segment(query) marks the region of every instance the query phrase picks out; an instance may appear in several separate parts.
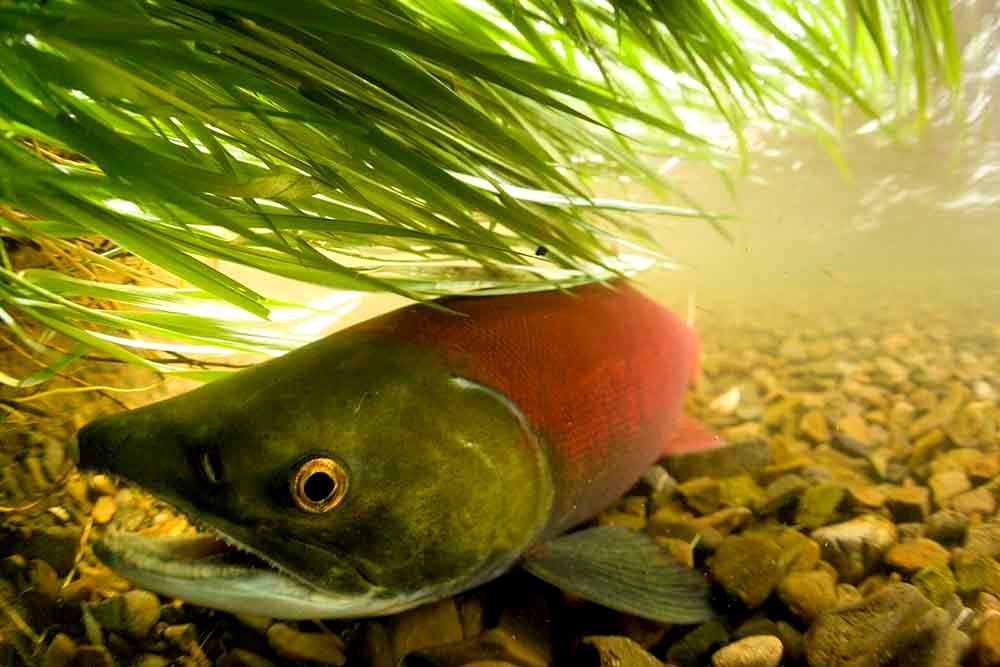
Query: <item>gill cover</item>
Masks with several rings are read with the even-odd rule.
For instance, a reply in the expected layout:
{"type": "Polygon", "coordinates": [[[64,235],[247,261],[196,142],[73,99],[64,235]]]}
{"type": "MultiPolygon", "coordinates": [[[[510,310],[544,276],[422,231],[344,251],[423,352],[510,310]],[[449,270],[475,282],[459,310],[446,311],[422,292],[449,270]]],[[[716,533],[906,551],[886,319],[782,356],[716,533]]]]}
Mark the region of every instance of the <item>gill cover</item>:
{"type": "MultiPolygon", "coordinates": [[[[81,466],[109,471],[140,484],[247,551],[266,559],[275,568],[266,577],[329,598],[328,616],[354,616],[383,613],[472,587],[506,570],[546,526],[554,494],[544,450],[516,406],[494,390],[463,378],[462,369],[448,367],[429,352],[361,331],[333,336],[177,397],[133,411],[96,420],[77,433],[78,458],[81,466]]],[[[103,554],[125,563],[128,576],[162,593],[179,595],[157,559],[132,559],[138,549],[126,539],[104,544],[103,554]]]]}

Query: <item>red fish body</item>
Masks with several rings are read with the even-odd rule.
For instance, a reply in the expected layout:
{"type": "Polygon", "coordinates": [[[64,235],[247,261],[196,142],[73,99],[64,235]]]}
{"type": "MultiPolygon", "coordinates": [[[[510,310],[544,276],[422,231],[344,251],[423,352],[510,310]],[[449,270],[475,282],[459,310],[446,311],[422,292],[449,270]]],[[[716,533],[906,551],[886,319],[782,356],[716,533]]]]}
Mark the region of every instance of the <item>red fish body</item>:
{"type": "Polygon", "coordinates": [[[666,454],[678,428],[685,390],[697,368],[699,347],[694,331],[679,317],[624,282],[611,285],[591,284],[566,292],[550,291],[495,297],[452,297],[439,303],[466,316],[462,317],[428,308],[404,308],[354,327],[432,350],[461,375],[495,389],[514,403],[526,416],[548,451],[557,494],[547,534],[557,534],[596,514],[625,493],[651,464],[666,454]]]}

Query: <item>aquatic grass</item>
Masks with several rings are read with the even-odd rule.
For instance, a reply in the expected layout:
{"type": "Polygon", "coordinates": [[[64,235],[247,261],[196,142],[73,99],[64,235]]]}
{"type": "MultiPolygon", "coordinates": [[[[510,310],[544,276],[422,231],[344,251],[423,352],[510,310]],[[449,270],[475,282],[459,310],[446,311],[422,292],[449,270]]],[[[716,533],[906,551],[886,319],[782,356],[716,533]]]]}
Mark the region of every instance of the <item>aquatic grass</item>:
{"type": "Polygon", "coordinates": [[[725,180],[747,160],[744,128],[761,119],[815,134],[836,158],[845,109],[859,110],[891,133],[920,127],[939,84],[956,96],[961,69],[947,0],[695,0],[671,4],[650,0],[350,0],[335,3],[322,0],[169,0],[110,3],[97,0],[4,3],[0,11],[0,234],[11,243],[37,247],[59,257],[58,272],[22,269],[18,253],[0,255],[0,318],[47,368],[29,379],[0,376],[0,382],[23,386],[93,352],[167,372],[183,372],[166,351],[170,343],[246,351],[281,351],[302,341],[265,325],[277,303],[224,273],[219,260],[338,290],[391,292],[417,300],[460,291],[503,293],[572,285],[677,262],[659,253],[652,232],[660,225],[706,221],[727,235],[727,216],[707,210],[665,179],[658,166],[667,157],[710,164],[725,180]],[[600,196],[623,177],[662,202],[654,204],[600,196]],[[258,326],[232,316],[233,306],[261,320],[258,326]],[[165,287],[136,287],[135,280],[165,287]]]}

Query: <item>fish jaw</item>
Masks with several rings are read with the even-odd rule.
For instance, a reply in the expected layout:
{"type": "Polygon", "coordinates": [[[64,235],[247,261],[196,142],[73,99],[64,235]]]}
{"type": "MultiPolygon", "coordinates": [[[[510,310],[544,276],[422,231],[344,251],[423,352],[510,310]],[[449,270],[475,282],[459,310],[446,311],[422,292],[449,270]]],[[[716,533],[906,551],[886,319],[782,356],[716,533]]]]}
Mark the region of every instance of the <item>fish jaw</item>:
{"type": "Polygon", "coordinates": [[[394,613],[441,596],[433,590],[394,595],[374,586],[365,592],[354,594],[339,594],[323,591],[309,585],[261,558],[258,565],[250,557],[243,562],[226,562],[224,554],[233,553],[233,548],[242,549],[242,545],[230,545],[207,534],[170,537],[147,537],[133,533],[111,532],[94,545],[95,554],[111,568],[140,587],[182,599],[191,604],[237,613],[252,613],[290,620],[325,618],[354,618],[394,613]]]}

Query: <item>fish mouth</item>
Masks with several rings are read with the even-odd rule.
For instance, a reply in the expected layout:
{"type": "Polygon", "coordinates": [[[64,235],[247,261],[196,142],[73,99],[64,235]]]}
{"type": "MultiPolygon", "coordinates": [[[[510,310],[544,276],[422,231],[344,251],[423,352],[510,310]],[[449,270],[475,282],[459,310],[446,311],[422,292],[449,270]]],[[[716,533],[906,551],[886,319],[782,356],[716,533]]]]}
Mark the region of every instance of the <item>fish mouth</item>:
{"type": "Polygon", "coordinates": [[[339,594],[323,590],[311,585],[264,555],[217,529],[201,524],[202,532],[187,535],[155,536],[112,529],[93,545],[94,554],[114,571],[141,587],[162,594],[182,599],[191,604],[237,613],[252,613],[293,620],[363,616],[383,613],[394,606],[394,600],[382,596],[383,591],[374,585],[363,593],[339,594]]]}

